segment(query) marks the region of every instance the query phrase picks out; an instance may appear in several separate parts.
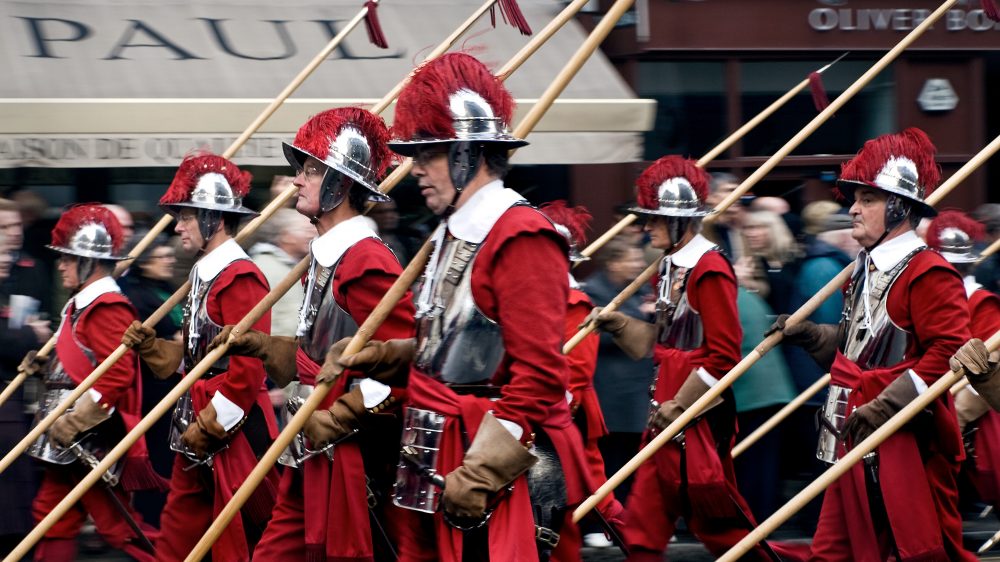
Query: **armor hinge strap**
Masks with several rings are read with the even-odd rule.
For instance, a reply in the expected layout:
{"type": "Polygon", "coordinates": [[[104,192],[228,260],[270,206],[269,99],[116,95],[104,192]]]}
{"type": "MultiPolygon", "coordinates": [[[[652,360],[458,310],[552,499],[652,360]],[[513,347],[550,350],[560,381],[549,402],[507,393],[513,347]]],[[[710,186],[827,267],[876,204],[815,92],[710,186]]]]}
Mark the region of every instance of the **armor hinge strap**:
{"type": "Polygon", "coordinates": [[[559,541],[560,534],[548,528],[535,525],[535,537],[537,542],[546,547],[555,549],[559,541]]]}

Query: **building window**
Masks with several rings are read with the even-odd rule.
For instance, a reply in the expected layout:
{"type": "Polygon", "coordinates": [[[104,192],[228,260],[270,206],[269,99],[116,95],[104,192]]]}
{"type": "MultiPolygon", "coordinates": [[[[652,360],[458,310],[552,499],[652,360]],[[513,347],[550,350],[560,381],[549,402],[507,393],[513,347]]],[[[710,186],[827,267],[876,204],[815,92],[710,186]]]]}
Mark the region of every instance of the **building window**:
{"type": "Polygon", "coordinates": [[[697,158],[726,134],[724,62],[680,62],[644,61],[639,63],[637,94],[641,97],[655,99],[658,103],[654,130],[646,133],[644,154],[647,160],[652,160],[668,154],[677,154],[697,158]]]}

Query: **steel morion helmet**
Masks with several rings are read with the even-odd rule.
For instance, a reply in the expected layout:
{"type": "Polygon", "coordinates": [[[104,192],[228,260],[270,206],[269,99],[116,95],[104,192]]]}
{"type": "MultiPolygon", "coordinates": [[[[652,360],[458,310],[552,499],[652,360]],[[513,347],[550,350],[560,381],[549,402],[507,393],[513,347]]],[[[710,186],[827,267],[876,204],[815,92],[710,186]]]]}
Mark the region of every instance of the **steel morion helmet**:
{"type": "Polygon", "coordinates": [[[176,217],[185,208],[196,209],[200,234],[206,242],[217,230],[225,215],[236,216],[256,216],[256,212],[243,206],[242,199],[248,194],[252,175],[248,172],[242,171],[232,162],[220,156],[209,153],[200,153],[187,156],[180,165],[170,186],[159,202],[159,206],[166,212],[176,217]]]}
{"type": "Polygon", "coordinates": [[[453,185],[460,192],[476,174],[486,147],[508,150],[529,144],[511,135],[508,129],[515,105],[512,96],[482,62],[465,53],[450,53],[428,62],[416,70],[400,94],[396,106],[390,148],[401,155],[414,156],[422,148],[432,145],[447,144],[449,151],[449,168],[453,185]]]}
{"type": "Polygon", "coordinates": [[[353,184],[357,184],[366,190],[367,200],[374,202],[385,202],[391,199],[379,191],[378,186],[391,160],[391,154],[387,147],[388,131],[381,118],[362,108],[347,107],[328,110],[311,117],[299,130],[292,144],[283,143],[284,156],[297,172],[301,172],[308,157],[312,157],[327,166],[320,192],[320,215],[337,207],[344,200],[353,184]]]}
{"type": "Polygon", "coordinates": [[[941,212],[931,223],[927,232],[927,242],[930,247],[940,252],[947,261],[953,264],[968,264],[975,263],[979,258],[979,254],[974,248],[974,243],[983,239],[985,234],[985,229],[983,225],[959,211],[950,210],[941,212]]]}
{"type": "Polygon", "coordinates": [[[112,212],[99,204],[84,204],[71,207],[62,215],[52,231],[50,244],[45,247],[58,252],[78,257],[78,277],[81,284],[92,274],[95,264],[102,261],[117,261],[133,259],[129,256],[121,254],[124,243],[124,234],[120,223],[112,212]]]}
{"type": "Polygon", "coordinates": [[[923,200],[936,188],[940,181],[940,170],[935,161],[936,149],[925,133],[917,128],[908,128],[900,133],[880,136],[867,142],[853,159],[843,164],[837,186],[841,194],[853,203],[855,190],[860,187],[870,187],[888,194],[885,220],[887,232],[912,215],[918,217],[933,217],[937,212],[923,200]]]}
{"type": "Polygon", "coordinates": [[[700,219],[709,213],[704,204],[707,197],[710,178],[704,170],[696,165],[695,161],[674,155],[668,155],[657,160],[644,171],[637,180],[637,200],[638,206],[630,208],[631,212],[646,216],[660,216],[667,217],[668,232],[674,244],[680,241],[687,230],[692,224],[700,223],[700,219]]]}
{"type": "Polygon", "coordinates": [[[558,232],[566,238],[569,244],[569,259],[573,264],[591,259],[579,252],[579,246],[586,243],[586,232],[589,228],[592,216],[584,206],[568,207],[566,200],[556,200],[541,206],[540,211],[547,216],[558,232]]]}

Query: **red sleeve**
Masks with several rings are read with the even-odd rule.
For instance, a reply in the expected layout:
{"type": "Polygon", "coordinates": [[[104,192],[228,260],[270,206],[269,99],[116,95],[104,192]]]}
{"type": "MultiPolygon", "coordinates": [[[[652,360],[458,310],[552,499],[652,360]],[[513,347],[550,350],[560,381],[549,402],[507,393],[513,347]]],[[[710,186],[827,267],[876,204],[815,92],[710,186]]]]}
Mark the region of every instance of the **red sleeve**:
{"type": "Polygon", "coordinates": [[[525,429],[524,439],[548,417],[551,405],[565,400],[566,380],[566,360],[561,352],[568,295],[568,263],[565,240],[539,212],[527,207],[517,207],[506,212],[493,228],[474,262],[472,283],[474,297],[484,314],[498,321],[501,328],[505,352],[504,362],[493,379],[502,386],[501,399],[493,404],[497,417],[516,422],[525,429]]]}
{"type": "MultiPolygon", "coordinates": [[[[574,395],[574,402],[578,401],[577,393],[592,386],[594,373],[596,366],[600,337],[599,333],[595,331],[589,335],[566,356],[569,370],[569,389],[574,395]]],[[[571,298],[567,311],[564,341],[567,341],[575,335],[578,330],[577,326],[586,318],[592,308],[592,304],[588,300],[571,298]]],[[[571,289],[571,295],[580,291],[571,289]]]]}
{"type": "Polygon", "coordinates": [[[977,289],[972,295],[969,302],[971,317],[970,333],[972,337],[985,341],[994,335],[1000,328],[1000,297],[984,289],[977,289]]]}
{"type": "Polygon", "coordinates": [[[906,360],[892,367],[865,372],[862,382],[864,396],[875,397],[889,384],[908,369],[912,369],[929,385],[950,370],[948,360],[969,338],[969,313],[964,285],[958,273],[934,251],[918,253],[889,290],[887,306],[889,316],[896,325],[914,335],[914,342],[906,351],[906,360]]]}
{"type": "MultiPolygon", "coordinates": [[[[216,279],[208,295],[208,313],[212,321],[220,325],[237,324],[249,313],[252,308],[264,298],[269,291],[266,280],[258,268],[249,260],[239,260],[228,266],[216,279]]],[[[212,396],[216,392],[220,392],[245,412],[249,412],[263,386],[266,375],[260,359],[240,356],[229,356],[229,370],[224,374],[207,381],[208,396],[212,396]]],[[[270,310],[251,327],[265,333],[270,333],[270,310]]]]}
{"type": "Polygon", "coordinates": [[[694,309],[699,312],[703,325],[704,342],[693,359],[696,363],[700,363],[713,377],[720,378],[726,375],[741,359],[742,330],[737,307],[737,282],[731,266],[721,253],[714,251],[705,254],[692,271],[687,290],[689,302],[694,309]]]}
{"type": "MultiPolygon", "coordinates": [[[[347,251],[338,265],[332,285],[334,289],[336,302],[350,315],[359,326],[365,321],[391,286],[402,272],[401,266],[391,251],[378,239],[370,238],[358,242],[347,251]]],[[[405,297],[401,300],[375,332],[372,339],[381,340],[410,338],[415,335],[414,320],[414,306],[411,292],[407,291],[405,297]]]]}
{"type": "MultiPolygon", "coordinates": [[[[121,345],[121,336],[132,322],[137,319],[134,309],[124,302],[98,302],[93,303],[93,309],[89,311],[77,326],[76,334],[84,345],[93,351],[96,360],[99,364],[121,345]]],[[[109,406],[116,406],[119,398],[135,384],[137,362],[133,351],[129,350],[98,379],[93,388],[102,395],[100,403],[109,406]]]]}

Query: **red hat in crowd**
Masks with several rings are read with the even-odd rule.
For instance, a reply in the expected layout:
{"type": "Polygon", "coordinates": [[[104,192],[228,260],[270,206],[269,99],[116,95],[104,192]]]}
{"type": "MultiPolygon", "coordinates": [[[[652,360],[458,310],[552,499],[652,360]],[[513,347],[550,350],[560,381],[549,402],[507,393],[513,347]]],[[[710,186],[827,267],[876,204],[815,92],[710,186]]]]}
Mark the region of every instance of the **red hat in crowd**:
{"type": "Polygon", "coordinates": [[[983,240],[985,233],[985,226],[960,211],[954,210],[948,210],[940,213],[929,225],[926,236],[928,245],[939,252],[951,263],[956,264],[976,262],[980,256],[974,249],[974,243],[983,240]]]}
{"type": "Polygon", "coordinates": [[[630,208],[632,212],[654,215],[680,217],[703,217],[709,213],[704,204],[708,194],[709,178],[708,174],[692,160],[673,155],[660,158],[642,172],[636,183],[638,189],[637,194],[638,207],[630,208]]]}
{"type": "Polygon", "coordinates": [[[565,200],[556,200],[541,206],[540,210],[552,221],[557,231],[565,237],[570,244],[569,258],[571,262],[586,261],[590,259],[579,252],[579,246],[586,243],[586,232],[590,227],[592,216],[588,210],[583,206],[570,207],[565,200]]]}
{"type": "Polygon", "coordinates": [[[46,247],[55,251],[80,257],[104,260],[126,260],[132,257],[120,254],[125,241],[123,230],[120,223],[111,211],[99,204],[90,203],[73,206],[61,215],[51,234],[51,244],[46,247]]]}
{"type": "Polygon", "coordinates": [[[927,217],[936,216],[936,211],[924,200],[940,183],[940,169],[935,160],[936,149],[924,131],[912,126],[900,133],[883,135],[866,142],[855,157],[842,165],[840,178],[837,183],[840,193],[852,201],[857,187],[867,186],[906,200],[917,215],[927,217]]]}

